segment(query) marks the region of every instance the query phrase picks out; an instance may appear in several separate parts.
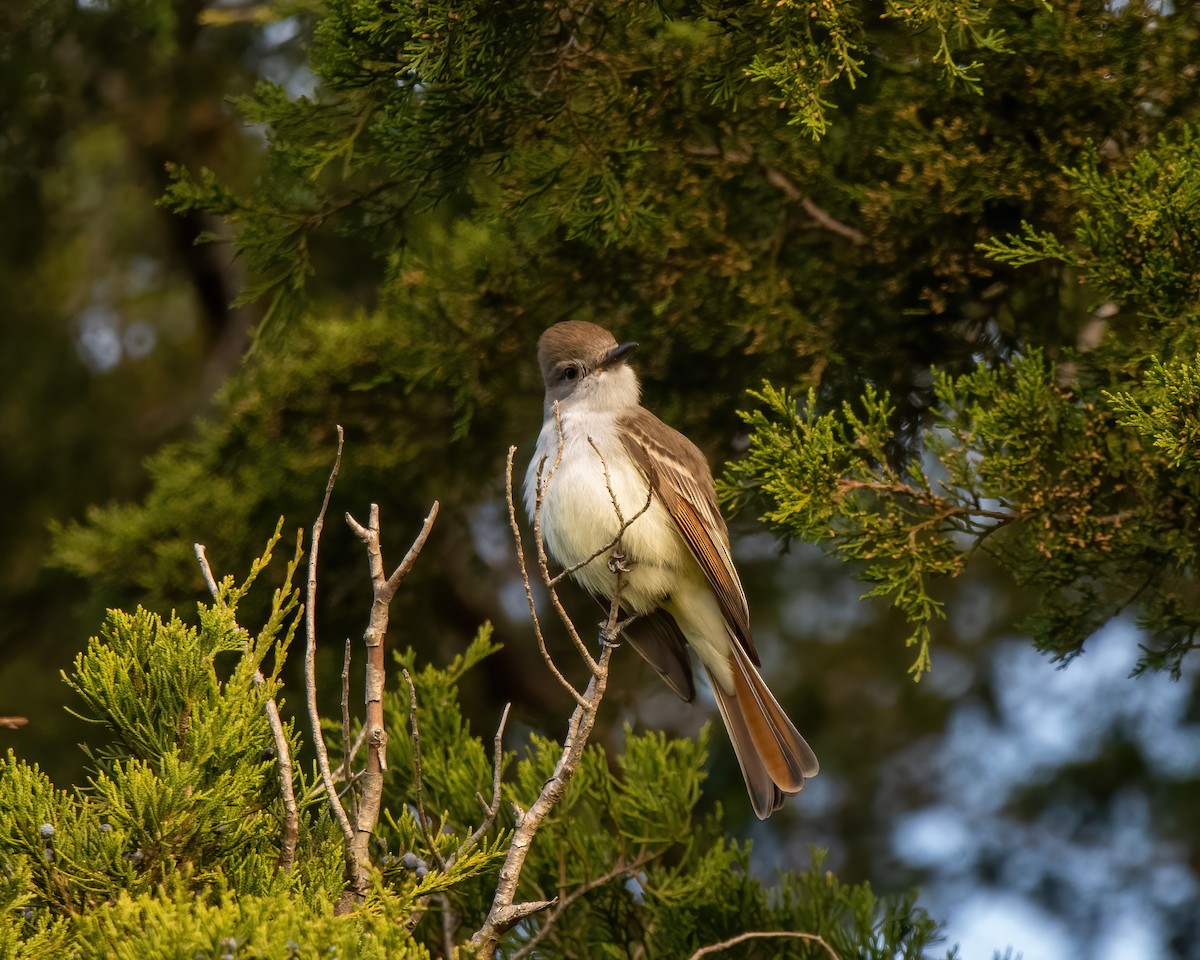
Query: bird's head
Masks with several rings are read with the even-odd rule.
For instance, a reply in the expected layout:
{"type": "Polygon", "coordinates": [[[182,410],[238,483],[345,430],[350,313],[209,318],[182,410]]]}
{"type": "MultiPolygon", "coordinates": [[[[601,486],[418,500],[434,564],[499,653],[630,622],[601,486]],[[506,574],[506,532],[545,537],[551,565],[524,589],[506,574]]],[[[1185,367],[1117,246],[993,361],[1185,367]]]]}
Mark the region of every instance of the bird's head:
{"type": "Polygon", "coordinates": [[[563,410],[578,407],[599,410],[618,410],[637,405],[640,399],[640,385],[635,373],[626,361],[627,354],[639,344],[635,342],[618,343],[611,333],[596,324],[584,321],[563,321],[547,329],[538,341],[538,359],[544,382],[546,410],[551,411],[556,400],[563,410]]]}

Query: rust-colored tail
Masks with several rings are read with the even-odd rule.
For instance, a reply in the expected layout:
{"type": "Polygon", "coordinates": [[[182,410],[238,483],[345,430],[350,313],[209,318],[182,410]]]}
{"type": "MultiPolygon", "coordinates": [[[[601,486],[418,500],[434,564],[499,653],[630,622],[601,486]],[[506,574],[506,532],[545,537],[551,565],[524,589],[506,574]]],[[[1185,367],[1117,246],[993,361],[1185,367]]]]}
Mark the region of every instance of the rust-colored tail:
{"type": "Polygon", "coordinates": [[[802,790],[806,778],[816,775],[819,768],[816,756],[779,705],[738,641],[731,637],[731,662],[733,677],[733,693],[726,692],[710,673],[711,686],[741,768],[755,813],[761,819],[765,819],[782,805],[786,795],[802,790]]]}

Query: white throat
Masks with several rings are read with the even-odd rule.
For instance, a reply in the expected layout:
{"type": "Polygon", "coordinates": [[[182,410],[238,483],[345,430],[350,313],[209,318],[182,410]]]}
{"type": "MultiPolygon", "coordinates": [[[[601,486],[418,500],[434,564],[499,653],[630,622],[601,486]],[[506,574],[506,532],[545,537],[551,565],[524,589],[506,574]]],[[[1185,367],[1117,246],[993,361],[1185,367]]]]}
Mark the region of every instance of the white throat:
{"type": "MultiPolygon", "coordinates": [[[[573,391],[559,402],[561,415],[598,414],[620,414],[637,407],[640,402],[640,384],[634,370],[622,362],[611,368],[590,373],[578,383],[573,391]]],[[[554,401],[548,394],[544,406],[544,420],[548,422],[554,419],[554,401]]]]}

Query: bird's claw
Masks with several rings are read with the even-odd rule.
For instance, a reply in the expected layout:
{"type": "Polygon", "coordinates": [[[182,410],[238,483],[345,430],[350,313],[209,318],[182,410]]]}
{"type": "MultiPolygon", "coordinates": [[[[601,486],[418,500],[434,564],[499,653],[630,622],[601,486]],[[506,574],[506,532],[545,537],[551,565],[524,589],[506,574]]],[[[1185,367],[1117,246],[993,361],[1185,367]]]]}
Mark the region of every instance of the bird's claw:
{"type": "Polygon", "coordinates": [[[615,551],[610,555],[607,565],[611,573],[628,573],[632,567],[624,554],[615,551]]]}

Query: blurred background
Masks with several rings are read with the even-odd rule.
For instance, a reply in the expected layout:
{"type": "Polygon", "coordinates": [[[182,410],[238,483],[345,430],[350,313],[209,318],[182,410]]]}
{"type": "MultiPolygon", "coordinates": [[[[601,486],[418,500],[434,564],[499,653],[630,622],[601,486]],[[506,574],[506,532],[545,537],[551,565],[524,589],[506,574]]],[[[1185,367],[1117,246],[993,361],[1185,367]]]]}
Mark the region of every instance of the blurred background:
{"type": "MultiPolygon", "coordinates": [[[[356,239],[318,238],[307,319],[246,355],[264,301],[234,306],[247,281],[225,220],[160,206],[171,166],[212,169],[232,191],[253,196],[272,134],[231,100],[269,79],[293,98],[321,95],[307,55],[319,9],[194,0],[13,0],[0,7],[0,493],[0,715],[28,717],[27,727],[0,731],[0,746],[43,766],[60,786],[82,781],[87,730],[71,716],[59,675],[98,627],[105,606],[139,603],[184,614],[206,595],[190,547],[204,541],[217,572],[241,574],[284,513],[287,531],[312,524],[334,451],[334,422],[348,430],[345,470],[330,515],[382,503],[386,546],[397,560],[436,496],[445,512],[393,618],[395,643],[441,663],[464,647],[481,621],[491,619],[506,649],[466,699],[476,730],[488,735],[507,699],[521,728],[557,733],[567,704],[536,656],[503,510],[503,455],[514,442],[521,476],[542,416],[533,344],[548,321],[594,318],[637,340],[648,405],[701,442],[717,470],[746,442],[735,413],[766,374],[819,388],[831,402],[873,380],[897,392],[910,432],[929,400],[931,362],[957,370],[1023,342],[1073,347],[1094,314],[1057,274],[997,275],[968,262],[975,235],[946,252],[928,186],[901,210],[901,188],[949,159],[908,167],[881,128],[902,127],[877,80],[844,94],[842,125],[805,155],[814,196],[872,236],[835,235],[811,218],[778,229],[810,275],[778,256],[773,266],[791,301],[871,295],[799,320],[774,313],[776,293],[708,304],[676,277],[652,309],[647,285],[610,293],[625,266],[613,255],[588,273],[548,273],[540,302],[509,277],[528,237],[505,245],[461,226],[453,202],[406,224],[411,253],[382,263],[356,239]],[[764,305],[770,320],[730,333],[720,315],[764,305]],[[464,405],[445,366],[482,384],[464,405]],[[885,231],[924,240],[918,264],[885,231]],[[439,265],[460,287],[428,280],[439,265]]],[[[753,820],[729,746],[717,736],[706,803],[721,803],[736,834],[754,841],[759,870],[804,866],[816,846],[839,877],[896,893],[913,887],[967,960],[1010,948],[1030,960],[1111,960],[1200,957],[1200,700],[1194,660],[1177,680],[1155,673],[1132,678],[1139,628],[1129,619],[1109,622],[1065,670],[1036,653],[1016,627],[1032,602],[981,561],[942,591],[949,617],[935,628],[933,672],[916,684],[908,675],[907,626],[837,563],[809,544],[781,544],[744,515],[731,524],[767,678],[822,760],[822,775],[766,824],[753,820]]],[[[1051,172],[1054,148],[1133,121],[1098,117],[1094,131],[1069,122],[1096,109],[1079,92],[1128,64],[1077,59],[1061,69],[1079,82],[1047,95],[1045,74],[984,94],[945,95],[946,125],[958,110],[992,117],[994,136],[1022,128],[1051,172]]],[[[1107,18],[1095,32],[1126,31],[1145,58],[1158,30],[1162,76],[1155,124],[1196,113],[1194,86],[1175,68],[1197,52],[1193,6],[1099,5],[1063,15],[1107,18]]],[[[618,747],[624,722],[689,734],[716,717],[709,697],[684,706],[624,650],[599,735],[618,747]]],[[[332,708],[342,637],[360,632],[370,603],[363,561],[348,530],[328,524],[322,618],[332,708]]],[[[991,224],[1014,226],[1038,200],[1024,185],[987,209],[991,224]]],[[[763,224],[732,222],[709,229],[765,236],[763,224]]],[[[597,616],[590,602],[567,589],[581,624],[597,616]]],[[[746,210],[781,208],[782,194],[772,187],[746,210]]],[[[1031,23],[1039,4],[1013,5],[1031,23]]],[[[954,211],[956,224],[983,213],[954,211]]]]}

